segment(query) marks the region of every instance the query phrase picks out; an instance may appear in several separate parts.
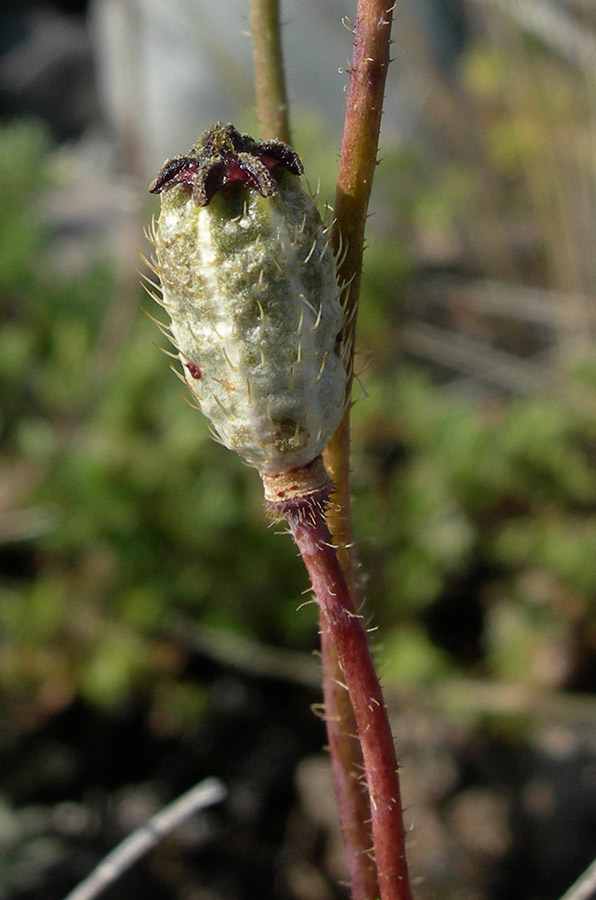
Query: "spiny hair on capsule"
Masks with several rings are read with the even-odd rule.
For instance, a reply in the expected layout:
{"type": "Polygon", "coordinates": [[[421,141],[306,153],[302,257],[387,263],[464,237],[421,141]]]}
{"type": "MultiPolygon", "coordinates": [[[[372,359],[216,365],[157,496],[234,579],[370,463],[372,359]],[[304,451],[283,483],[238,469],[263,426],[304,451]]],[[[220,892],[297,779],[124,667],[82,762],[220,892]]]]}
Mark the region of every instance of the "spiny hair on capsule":
{"type": "Polygon", "coordinates": [[[329,248],[330,244],[330,240],[329,240],[324,244],[323,249],[322,249],[320,254],[319,255],[318,262],[320,265],[322,261],[329,248]]]}
{"type": "Polygon", "coordinates": [[[221,410],[228,422],[233,423],[233,418],[225,408],[216,394],[213,394],[213,399],[221,410]]]}
{"type": "Polygon", "coordinates": [[[186,380],[184,376],[178,369],[173,362],[169,362],[169,368],[184,385],[187,386],[186,380]]]}
{"type": "Polygon", "coordinates": [[[146,239],[149,243],[155,247],[157,242],[157,233],[158,225],[155,216],[152,216],[151,220],[148,226],[144,227],[143,232],[146,239]]]}
{"type": "Polygon", "coordinates": [[[307,307],[315,316],[319,316],[318,315],[317,311],[314,306],[306,297],[303,292],[298,292],[297,296],[307,307]]]}
{"type": "Polygon", "coordinates": [[[227,393],[232,393],[236,391],[236,387],[228,381],[217,377],[212,375],[211,377],[213,381],[214,381],[221,385],[227,393]]]}
{"type": "Polygon", "coordinates": [[[173,347],[177,350],[179,349],[176,341],[169,327],[154,316],[147,310],[143,309],[144,314],[155,324],[163,335],[169,340],[173,347]]]}
{"type": "MultiPolygon", "coordinates": [[[[319,238],[315,238],[309,251],[307,255],[303,261],[303,265],[307,265],[315,251],[317,244],[317,239],[319,238]]],[[[322,255],[321,258],[322,260],[322,255]]]]}
{"type": "MultiPolygon", "coordinates": [[[[154,281],[145,271],[139,272],[143,280],[143,287],[147,286],[151,289],[159,293],[161,300],[161,283],[158,281],[154,281]]],[[[142,262],[158,276],[158,269],[151,265],[150,261],[142,254],[140,254],[142,262]]],[[[154,297],[155,295],[148,291],[150,296],[154,297]]]]}
{"type": "Polygon", "coordinates": [[[229,440],[224,428],[220,425],[218,425],[218,430],[215,430],[215,428],[211,422],[208,422],[208,426],[209,432],[211,437],[214,441],[222,446],[227,448],[229,440]]]}
{"type": "Polygon", "coordinates": [[[154,283],[145,273],[140,273],[143,280],[141,283],[142,288],[153,301],[164,308],[165,306],[159,291],[159,286],[154,283]]]}
{"type": "Polygon", "coordinates": [[[179,360],[179,354],[173,353],[167,349],[159,345],[155,344],[158,350],[167,356],[171,359],[175,360],[179,360]]]}
{"type": "Polygon", "coordinates": [[[279,274],[284,275],[285,273],[284,269],[279,261],[275,255],[274,254],[271,258],[273,262],[279,273],[279,274]]]}
{"type": "Polygon", "coordinates": [[[319,383],[320,380],[323,374],[324,369],[329,355],[329,351],[325,351],[318,374],[315,380],[315,384],[319,383]]]}
{"type": "MultiPolygon", "coordinates": [[[[223,336],[219,333],[216,326],[212,315],[209,310],[203,310],[203,314],[205,317],[210,327],[220,341],[224,340],[223,336]]],[[[190,323],[187,323],[189,332],[193,340],[198,343],[199,341],[190,323]]]]}
{"type": "Polygon", "coordinates": [[[232,372],[238,371],[238,367],[233,364],[230,359],[227,351],[225,346],[222,344],[221,349],[224,357],[228,365],[232,372]]]}
{"type": "Polygon", "coordinates": [[[198,400],[192,394],[192,399],[189,399],[188,392],[184,394],[179,391],[179,395],[186,404],[192,409],[199,412],[203,412],[202,408],[198,400]]]}
{"type": "MultiPolygon", "coordinates": [[[[189,391],[190,389],[189,385],[183,374],[176,367],[175,362],[180,362],[181,352],[175,339],[169,327],[146,310],[143,311],[153,323],[154,323],[175,349],[175,354],[163,347],[157,346],[160,351],[170,358],[169,367],[189,391]]],[[[190,361],[182,363],[193,379],[200,380],[203,374],[201,368],[193,362],[190,361]]],[[[202,408],[193,391],[191,391],[194,402],[190,402],[186,396],[184,398],[188,405],[202,413],[202,408]]],[[[148,290],[149,296],[153,296],[148,290]]]]}
{"type": "Polygon", "coordinates": [[[307,217],[305,213],[302,219],[301,223],[294,225],[294,242],[297,243],[300,237],[304,232],[307,217]]]}

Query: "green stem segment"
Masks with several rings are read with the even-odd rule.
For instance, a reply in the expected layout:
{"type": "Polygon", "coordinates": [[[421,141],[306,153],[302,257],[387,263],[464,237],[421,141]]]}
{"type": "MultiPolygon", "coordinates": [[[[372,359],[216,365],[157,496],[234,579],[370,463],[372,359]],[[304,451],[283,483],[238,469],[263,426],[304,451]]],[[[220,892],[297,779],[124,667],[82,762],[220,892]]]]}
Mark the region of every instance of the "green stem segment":
{"type": "Polygon", "coordinates": [[[275,139],[290,143],[290,135],[287,98],[284,73],[278,0],[250,0],[250,23],[252,35],[257,111],[261,137],[275,139]]]}

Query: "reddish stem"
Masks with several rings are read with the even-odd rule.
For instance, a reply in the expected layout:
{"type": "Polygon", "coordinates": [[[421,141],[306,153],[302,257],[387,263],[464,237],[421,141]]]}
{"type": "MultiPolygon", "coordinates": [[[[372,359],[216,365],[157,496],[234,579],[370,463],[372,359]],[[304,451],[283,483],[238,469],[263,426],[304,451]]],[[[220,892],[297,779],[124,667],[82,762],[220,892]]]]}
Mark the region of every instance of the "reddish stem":
{"type": "Polygon", "coordinates": [[[369,794],[373,844],[381,900],[411,900],[405,848],[405,839],[394,742],[380,685],[374,668],[361,618],[354,609],[344,574],[339,563],[325,519],[323,504],[314,500],[308,504],[292,507],[289,503],[284,512],[290,529],[308,572],[338,658],[357,724],[365,768],[364,774],[369,794]]]}
{"type": "Polygon", "coordinates": [[[377,160],[377,152],[387,71],[389,66],[393,6],[385,0],[359,0],[354,31],[353,57],[349,72],[349,83],[334,210],[335,214],[334,239],[336,248],[348,246],[348,250],[338,272],[340,280],[350,285],[347,293],[346,308],[348,325],[346,331],[353,335],[355,327],[355,309],[359,296],[366,217],[377,160]]]}
{"type": "MultiPolygon", "coordinates": [[[[391,36],[392,6],[385,0],[358,0],[353,51],[335,203],[334,245],[342,260],[338,276],[340,283],[347,283],[345,340],[348,345],[353,344],[362,262],[366,217],[375,168],[391,36]],[[340,253],[341,247],[349,249],[347,253],[340,253]]],[[[361,749],[348,736],[353,730],[349,723],[353,718],[345,699],[333,686],[339,677],[337,658],[328,644],[336,640],[325,625],[325,616],[321,613],[323,668],[323,683],[328,724],[332,767],[352,886],[352,900],[370,900],[379,896],[376,875],[364,853],[370,832],[362,809],[368,805],[368,798],[359,793],[352,774],[362,761],[361,749]]],[[[349,459],[349,406],[342,424],[325,450],[325,463],[334,485],[334,505],[328,511],[328,522],[339,548],[339,559],[347,578],[353,608],[360,608],[355,585],[350,516],[349,459]]],[[[351,383],[352,364],[350,360],[348,375],[351,383]]]]}
{"type": "MultiPolygon", "coordinates": [[[[361,781],[364,764],[360,743],[357,737],[357,726],[349,695],[340,684],[344,680],[324,613],[320,609],[320,622],[323,688],[331,767],[351,886],[351,900],[370,900],[379,896],[379,890],[375,862],[368,850],[373,844],[370,820],[370,805],[367,792],[361,781]]],[[[333,482],[333,501],[326,511],[326,519],[334,541],[338,546],[337,557],[345,576],[353,608],[361,608],[361,598],[356,576],[351,525],[349,513],[350,503],[349,466],[343,462],[349,460],[349,425],[346,417],[328,449],[340,448],[340,454],[326,453],[326,468],[333,482]]]]}
{"type": "Polygon", "coordinates": [[[378,897],[379,892],[375,861],[367,851],[373,841],[370,826],[370,808],[368,795],[361,781],[364,763],[357,733],[357,726],[349,695],[341,683],[344,679],[333,643],[333,636],[328,627],[325,615],[321,609],[320,620],[324,708],[331,768],[340,824],[346,850],[346,862],[350,878],[351,900],[371,900],[378,897]]]}

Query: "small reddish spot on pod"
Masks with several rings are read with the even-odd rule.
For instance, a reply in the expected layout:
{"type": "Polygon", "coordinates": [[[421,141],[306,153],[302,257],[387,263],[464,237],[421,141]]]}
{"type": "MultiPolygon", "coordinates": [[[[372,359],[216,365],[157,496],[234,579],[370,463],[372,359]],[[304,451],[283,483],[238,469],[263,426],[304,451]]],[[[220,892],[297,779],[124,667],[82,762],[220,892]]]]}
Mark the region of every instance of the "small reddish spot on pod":
{"type": "Polygon", "coordinates": [[[185,367],[186,367],[193,378],[199,380],[202,376],[202,372],[200,368],[196,364],[192,363],[184,363],[185,367]]]}

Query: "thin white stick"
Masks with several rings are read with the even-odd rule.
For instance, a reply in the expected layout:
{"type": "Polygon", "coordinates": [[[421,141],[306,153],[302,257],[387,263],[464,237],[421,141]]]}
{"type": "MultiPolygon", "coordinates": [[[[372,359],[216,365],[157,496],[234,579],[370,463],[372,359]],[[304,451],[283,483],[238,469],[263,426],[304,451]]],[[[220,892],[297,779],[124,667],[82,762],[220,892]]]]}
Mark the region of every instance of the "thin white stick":
{"type": "Polygon", "coordinates": [[[572,887],[564,894],[561,900],[591,900],[596,894],[596,860],[594,860],[586,870],[582,874],[572,887]]]}
{"type": "Polygon", "coordinates": [[[218,779],[209,778],[195,786],[158,812],[107,855],[91,874],[68,895],[64,900],[92,900],[143,855],[152,848],[166,835],[192,814],[207,807],[222,801],[226,796],[226,788],[218,779]]]}

